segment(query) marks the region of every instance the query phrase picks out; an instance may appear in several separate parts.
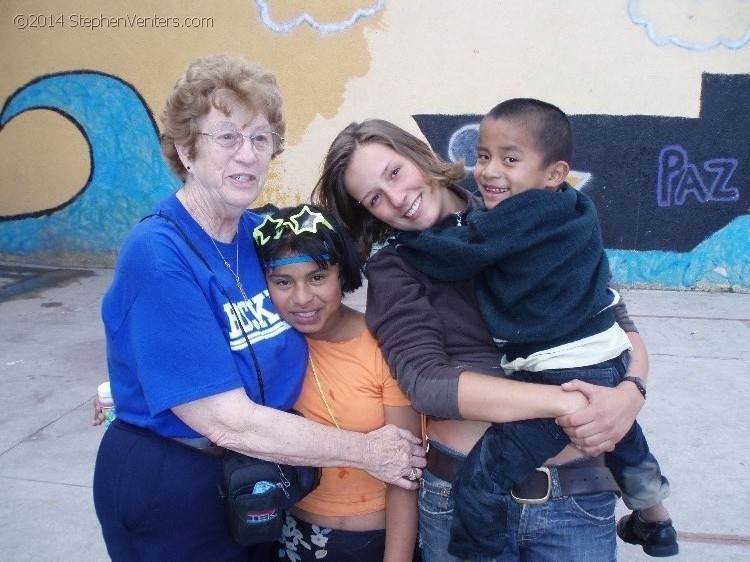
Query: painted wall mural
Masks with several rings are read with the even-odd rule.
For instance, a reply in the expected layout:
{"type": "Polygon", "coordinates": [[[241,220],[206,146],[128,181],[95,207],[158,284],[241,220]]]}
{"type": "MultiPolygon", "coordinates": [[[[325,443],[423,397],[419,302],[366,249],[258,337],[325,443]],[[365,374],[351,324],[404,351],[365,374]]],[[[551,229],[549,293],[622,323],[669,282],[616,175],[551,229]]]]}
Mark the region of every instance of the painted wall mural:
{"type": "MultiPolygon", "coordinates": [[[[572,182],[593,199],[599,212],[605,246],[609,252],[616,281],[624,284],[673,287],[715,286],[750,287],[750,147],[746,135],[750,128],[750,75],[726,75],[704,74],[702,82],[701,110],[698,119],[650,116],[571,115],[576,146],[573,162],[572,182]]],[[[471,170],[476,160],[477,129],[481,115],[423,115],[414,116],[420,128],[435,150],[453,161],[464,159],[471,170]]],[[[463,183],[466,188],[476,190],[473,178],[468,176],[463,183]]]]}
{"type": "Polygon", "coordinates": [[[691,50],[703,51],[718,48],[739,49],[750,43],[750,22],[748,16],[750,5],[746,0],[714,0],[707,2],[700,0],[672,0],[665,2],[658,0],[628,0],[628,13],[632,22],[644,27],[649,38],[656,46],[675,46],[691,50]],[[737,15],[741,17],[723,17],[727,14],[737,15]]]}
{"type": "Polygon", "coordinates": [[[350,28],[361,19],[372,17],[385,7],[385,0],[376,0],[371,6],[355,9],[350,17],[340,21],[328,22],[319,21],[318,16],[305,12],[290,21],[282,22],[275,21],[269,1],[263,0],[254,0],[258,8],[260,21],[271,31],[282,34],[290,33],[303,25],[307,25],[322,35],[326,35],[343,32],[350,28]]]}
{"type": "Polygon", "coordinates": [[[98,72],[80,71],[43,76],[22,87],[7,100],[0,114],[0,132],[9,121],[25,112],[40,109],[52,110],[64,116],[76,125],[88,142],[91,161],[88,181],[74,197],[55,208],[38,210],[29,214],[0,216],[0,253],[36,254],[44,257],[64,254],[100,256],[112,258],[127,232],[161,198],[178,187],[179,183],[161,156],[157,128],[152,115],[142,98],[133,87],[117,77],[98,72]]]}
{"type": "Polygon", "coordinates": [[[161,157],[154,111],[160,110],[173,81],[193,57],[215,52],[243,53],[275,71],[283,91],[287,122],[287,149],[273,164],[264,194],[256,204],[286,205],[305,200],[316,180],[324,153],[334,135],[351,121],[372,117],[386,118],[424,137],[441,155],[473,165],[479,113],[508,97],[531,96],[548,100],[571,113],[577,141],[571,182],[595,199],[616,281],[629,286],[750,290],[750,142],[750,0],[625,0],[599,3],[572,0],[559,10],[550,10],[547,0],[473,0],[471,9],[450,0],[334,0],[314,3],[291,0],[229,0],[219,3],[137,0],[95,8],[79,0],[39,0],[34,11],[22,0],[6,0],[0,8],[0,32],[6,40],[0,84],[0,259],[54,265],[111,265],[127,232],[157,201],[180,184],[161,157]],[[200,21],[202,26],[119,25],[109,29],[71,25],[84,18],[120,21],[200,21]],[[565,30],[566,41],[549,29],[565,30]]]}

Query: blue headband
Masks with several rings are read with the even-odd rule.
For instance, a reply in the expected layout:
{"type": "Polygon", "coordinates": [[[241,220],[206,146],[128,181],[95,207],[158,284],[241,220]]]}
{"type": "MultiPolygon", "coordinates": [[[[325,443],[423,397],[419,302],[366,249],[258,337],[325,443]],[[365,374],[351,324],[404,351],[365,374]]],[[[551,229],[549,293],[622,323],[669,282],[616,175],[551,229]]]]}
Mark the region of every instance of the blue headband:
{"type": "MultiPolygon", "coordinates": [[[[264,270],[273,269],[280,266],[298,263],[314,262],[315,260],[311,255],[297,255],[264,262],[264,270]]],[[[325,253],[320,256],[323,260],[328,261],[330,260],[330,254],[325,253]]]]}

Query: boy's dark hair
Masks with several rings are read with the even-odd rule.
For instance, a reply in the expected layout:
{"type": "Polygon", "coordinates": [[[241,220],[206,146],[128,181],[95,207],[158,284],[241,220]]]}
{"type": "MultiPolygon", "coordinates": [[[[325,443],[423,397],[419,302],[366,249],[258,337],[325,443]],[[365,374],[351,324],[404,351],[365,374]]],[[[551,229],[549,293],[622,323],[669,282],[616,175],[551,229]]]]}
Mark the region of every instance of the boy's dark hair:
{"type": "Polygon", "coordinates": [[[516,121],[527,127],[531,132],[535,140],[535,148],[542,154],[545,166],[558,161],[563,161],[570,164],[573,156],[573,136],[572,129],[569,119],[565,113],[557,107],[549,103],[531,98],[516,98],[502,102],[491,109],[482,120],[493,119],[491,120],[506,119],[516,121]]]}
{"type": "Polygon", "coordinates": [[[292,207],[287,207],[275,211],[270,215],[275,219],[285,221],[286,225],[281,227],[282,233],[278,238],[272,238],[264,244],[256,244],[257,252],[263,266],[271,261],[292,255],[308,255],[322,269],[327,269],[331,265],[339,265],[339,277],[343,294],[353,292],[362,285],[362,265],[357,254],[355,243],[342,225],[331,214],[312,204],[303,204],[292,207]],[[320,213],[335,230],[330,229],[318,221],[314,232],[306,230],[296,233],[287,225],[293,223],[290,218],[300,213],[306,205],[312,213],[320,213]]]}

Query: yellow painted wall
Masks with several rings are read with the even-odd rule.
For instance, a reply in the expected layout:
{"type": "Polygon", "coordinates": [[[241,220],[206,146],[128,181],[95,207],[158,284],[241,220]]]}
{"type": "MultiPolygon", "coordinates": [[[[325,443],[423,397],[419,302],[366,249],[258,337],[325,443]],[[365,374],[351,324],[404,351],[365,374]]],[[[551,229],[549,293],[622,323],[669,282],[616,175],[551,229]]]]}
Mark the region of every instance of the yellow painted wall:
{"type": "MultiPolygon", "coordinates": [[[[346,80],[366,74],[371,64],[363,29],[378,22],[381,13],[342,32],[323,35],[305,23],[287,33],[276,32],[262,23],[256,3],[249,0],[219,1],[85,1],[9,1],[0,4],[0,36],[4,37],[1,56],[0,98],[5,99],[22,85],[41,75],[68,70],[89,69],[111,73],[134,85],[157,117],[176,78],[196,56],[215,53],[245,54],[275,72],[285,95],[289,143],[295,146],[316,116],[333,117],[341,106],[346,80]],[[196,19],[197,28],[183,28],[186,19],[196,19]]],[[[71,140],[71,126],[50,114],[42,116],[24,116],[0,134],[0,210],[3,215],[29,211],[37,200],[44,206],[65,200],[80,188],[80,180],[88,175],[88,159],[85,146],[71,140]],[[25,184],[32,192],[20,199],[8,185],[25,184]],[[42,145],[38,144],[41,136],[47,137],[42,145]]],[[[345,21],[367,2],[347,1],[304,3],[291,1],[269,2],[273,20],[287,23],[306,13],[323,23],[345,21]]],[[[298,198],[280,191],[278,185],[269,185],[270,198],[278,203],[298,198]]]]}

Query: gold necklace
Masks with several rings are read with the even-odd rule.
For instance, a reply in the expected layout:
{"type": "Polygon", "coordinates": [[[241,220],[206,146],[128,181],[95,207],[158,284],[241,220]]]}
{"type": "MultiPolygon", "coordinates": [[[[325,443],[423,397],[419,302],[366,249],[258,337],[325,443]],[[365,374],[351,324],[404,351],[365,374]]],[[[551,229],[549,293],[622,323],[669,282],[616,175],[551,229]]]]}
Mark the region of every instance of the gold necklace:
{"type": "Polygon", "coordinates": [[[220,251],[218,246],[212,237],[204,229],[221,259],[228,270],[233,277],[238,288],[245,302],[249,300],[245,292],[241,282],[239,273],[240,269],[239,262],[239,229],[237,233],[237,239],[235,244],[236,254],[236,265],[237,271],[235,272],[231,267],[229,263],[220,251]]]}
{"type": "MultiPolygon", "coordinates": [[[[239,257],[239,242],[240,238],[239,231],[239,223],[236,235],[235,251],[236,255],[236,273],[231,267],[228,261],[223,255],[215,241],[211,235],[197,218],[195,209],[191,212],[188,207],[192,207],[192,205],[188,206],[187,202],[184,202],[185,207],[188,208],[188,212],[192,215],[195,221],[207,236],[211,242],[225,266],[228,270],[234,279],[237,287],[245,301],[249,301],[242,284],[239,273],[240,272],[239,257]]],[[[201,214],[205,221],[206,217],[206,214],[201,208],[201,214]]]]}
{"type": "MultiPolygon", "coordinates": [[[[328,414],[336,427],[339,429],[341,429],[329,405],[324,393],[318,374],[317,370],[311,356],[309,356],[309,361],[314,378],[324,405],[326,409],[328,414]]],[[[384,482],[382,482],[383,487],[387,488],[387,484],[384,482]]]]}
{"type": "Polygon", "coordinates": [[[309,360],[310,366],[321,397],[324,405],[329,415],[335,426],[339,429],[341,429],[329,405],[324,393],[318,374],[317,370],[311,356],[310,355],[309,360]]]}

